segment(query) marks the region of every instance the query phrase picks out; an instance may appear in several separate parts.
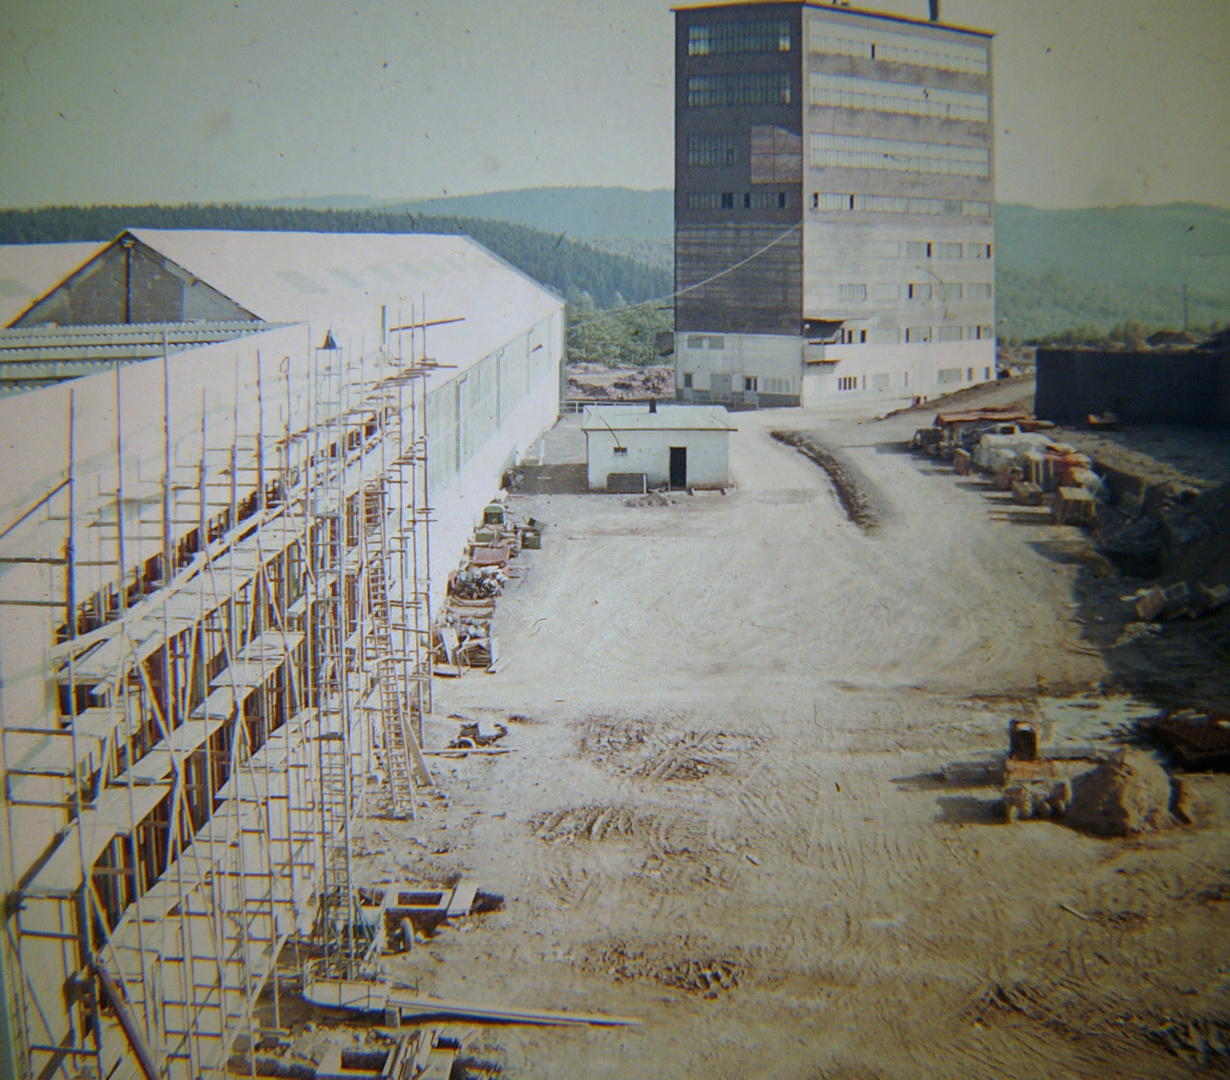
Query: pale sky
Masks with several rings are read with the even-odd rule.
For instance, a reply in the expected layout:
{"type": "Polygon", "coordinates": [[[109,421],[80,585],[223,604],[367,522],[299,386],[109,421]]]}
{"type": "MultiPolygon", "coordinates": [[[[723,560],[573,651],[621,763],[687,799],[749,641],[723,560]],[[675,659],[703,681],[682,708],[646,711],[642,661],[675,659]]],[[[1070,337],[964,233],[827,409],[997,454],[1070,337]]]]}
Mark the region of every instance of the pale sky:
{"type": "MultiPolygon", "coordinates": [[[[396,200],[558,185],[665,187],[672,186],[673,16],[664,0],[350,0],[0,0],[0,208],[74,203],[215,202],[349,194],[396,200]]],[[[994,31],[998,200],[1050,207],[1194,201],[1230,208],[1230,0],[942,0],[943,21],[994,31]]],[[[886,0],[858,6],[925,19],[927,0],[886,0]]]]}

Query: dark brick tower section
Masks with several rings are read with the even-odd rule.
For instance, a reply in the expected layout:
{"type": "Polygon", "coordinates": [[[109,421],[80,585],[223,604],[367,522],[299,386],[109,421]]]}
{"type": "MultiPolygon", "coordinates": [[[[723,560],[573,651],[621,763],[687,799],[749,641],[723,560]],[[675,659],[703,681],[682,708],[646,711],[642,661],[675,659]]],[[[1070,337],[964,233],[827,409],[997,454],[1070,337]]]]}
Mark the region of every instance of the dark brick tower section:
{"type": "MultiPolygon", "coordinates": [[[[677,11],[676,58],[675,289],[689,289],[762,250],[803,218],[802,33],[799,3],[695,8],[677,11]]],[[[680,332],[696,331],[798,335],[802,328],[802,232],[800,228],[745,265],[676,299],[676,329],[680,332]]]]}

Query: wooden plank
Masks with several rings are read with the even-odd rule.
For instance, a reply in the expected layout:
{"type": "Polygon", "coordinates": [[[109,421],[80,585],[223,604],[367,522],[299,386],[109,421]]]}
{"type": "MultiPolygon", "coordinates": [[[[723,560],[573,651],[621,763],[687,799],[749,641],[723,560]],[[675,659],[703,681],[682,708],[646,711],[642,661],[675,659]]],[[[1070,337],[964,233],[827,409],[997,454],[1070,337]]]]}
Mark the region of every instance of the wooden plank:
{"type": "Polygon", "coordinates": [[[107,788],[95,809],[83,810],[80,818],[65,830],[54,853],[25,890],[28,894],[71,895],[83,884],[80,851],[83,844],[86,866],[91,868],[113,840],[120,836],[128,836],[130,825],[146,818],[172,789],[170,784],[132,788],[132,809],[130,817],[129,788],[107,788]]]}
{"type": "Polygon", "coordinates": [[[454,890],[448,906],[446,914],[450,918],[468,915],[477,894],[477,885],[470,883],[461,882],[454,890]]]}
{"type": "Polygon", "coordinates": [[[643,1022],[637,1018],[545,1010],[536,1010],[506,1006],[479,1005],[422,997],[402,989],[393,989],[388,992],[387,1008],[398,1008],[403,1018],[410,1016],[451,1016],[459,1018],[554,1025],[638,1026],[643,1022]]]}
{"type": "Polygon", "coordinates": [[[190,719],[229,719],[234,713],[237,707],[256,688],[252,687],[240,687],[236,690],[228,685],[221,687],[212,693],[190,713],[190,719]]]}
{"type": "Polygon", "coordinates": [[[204,720],[190,719],[170,733],[170,738],[159,742],[137,761],[120,778],[121,782],[131,779],[133,783],[145,785],[162,781],[171,775],[174,758],[185,756],[201,747],[207,739],[224,725],[226,718],[211,717],[204,720]]]}

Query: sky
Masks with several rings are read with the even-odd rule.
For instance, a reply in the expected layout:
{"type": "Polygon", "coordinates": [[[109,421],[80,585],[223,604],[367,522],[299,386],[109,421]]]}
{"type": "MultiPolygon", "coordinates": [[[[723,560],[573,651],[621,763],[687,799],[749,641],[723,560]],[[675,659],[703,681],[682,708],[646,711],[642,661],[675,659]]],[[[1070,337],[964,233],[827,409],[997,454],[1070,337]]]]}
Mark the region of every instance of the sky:
{"type": "MultiPolygon", "coordinates": [[[[346,195],[396,200],[545,186],[672,186],[673,16],[664,0],[350,0],[0,0],[0,208],[81,203],[224,202],[346,195]]],[[[943,21],[994,31],[997,199],[1046,208],[1192,201],[1230,208],[1230,0],[942,0],[943,21]]],[[[925,19],[928,0],[886,0],[854,6],[925,19]]]]}

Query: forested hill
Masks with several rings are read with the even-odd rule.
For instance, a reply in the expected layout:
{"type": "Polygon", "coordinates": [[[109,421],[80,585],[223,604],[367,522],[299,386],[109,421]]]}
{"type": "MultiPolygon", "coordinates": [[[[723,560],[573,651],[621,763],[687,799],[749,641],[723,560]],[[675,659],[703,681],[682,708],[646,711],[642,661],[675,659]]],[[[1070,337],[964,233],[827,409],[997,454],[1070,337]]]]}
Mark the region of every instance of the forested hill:
{"type": "Polygon", "coordinates": [[[517,223],[557,234],[565,231],[570,238],[615,238],[671,242],[673,236],[674,194],[672,189],[641,190],[617,187],[550,187],[509,190],[473,195],[444,196],[431,199],[389,202],[356,195],[273,200],[268,205],[322,209],[364,209],[388,212],[403,211],[434,216],[480,217],[517,223]]]}
{"type": "Polygon", "coordinates": [[[435,233],[466,234],[533,278],[566,296],[588,294],[599,307],[637,302],[671,293],[671,273],[622,255],[605,252],[567,238],[522,225],[480,218],[432,216],[376,210],[327,210],[226,205],[134,206],[53,207],[34,210],[0,210],[0,243],[12,244],[110,240],[127,228],[248,230],[322,232],[435,233]]]}

